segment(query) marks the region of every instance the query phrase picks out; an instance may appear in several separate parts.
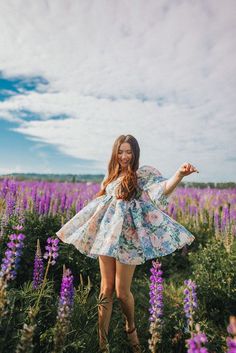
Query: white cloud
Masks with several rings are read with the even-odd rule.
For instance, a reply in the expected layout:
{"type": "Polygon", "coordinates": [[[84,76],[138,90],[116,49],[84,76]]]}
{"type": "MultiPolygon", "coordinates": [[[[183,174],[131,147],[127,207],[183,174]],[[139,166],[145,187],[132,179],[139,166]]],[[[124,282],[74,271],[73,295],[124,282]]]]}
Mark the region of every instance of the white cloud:
{"type": "Polygon", "coordinates": [[[13,97],[0,104],[0,117],[9,120],[18,119],[19,125],[15,130],[34,140],[54,145],[62,152],[74,157],[97,160],[98,166],[106,168],[112,144],[117,135],[131,133],[137,138],[141,146],[141,162],[154,164],[169,174],[181,163],[187,160],[197,166],[202,174],[190,176],[191,180],[208,180],[231,179],[235,174],[235,161],[229,159],[235,154],[234,134],[235,128],[235,104],[234,94],[236,81],[235,52],[235,15],[236,5],[234,1],[181,1],[177,2],[157,1],[98,1],[74,1],[51,2],[0,2],[0,10],[3,15],[0,25],[0,32],[4,34],[0,40],[0,62],[5,75],[42,76],[50,82],[48,86],[40,85],[39,91],[13,97]],[[27,110],[39,115],[39,121],[26,121],[20,110],[27,110]],[[51,116],[64,114],[70,118],[63,120],[51,119],[51,116]]]}

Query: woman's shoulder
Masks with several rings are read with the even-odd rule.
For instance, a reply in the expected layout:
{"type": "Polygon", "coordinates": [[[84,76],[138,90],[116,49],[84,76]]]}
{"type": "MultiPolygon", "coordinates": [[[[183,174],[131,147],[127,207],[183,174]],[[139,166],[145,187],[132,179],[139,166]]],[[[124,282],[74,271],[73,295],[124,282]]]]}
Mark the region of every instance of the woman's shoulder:
{"type": "Polygon", "coordinates": [[[156,167],[149,165],[142,165],[137,171],[137,177],[139,186],[143,189],[152,185],[160,182],[166,179],[156,167]]]}
{"type": "Polygon", "coordinates": [[[153,174],[157,175],[161,175],[160,171],[155,167],[150,165],[143,165],[139,167],[136,173],[137,173],[137,176],[143,178],[141,177],[146,177],[153,174]]]}

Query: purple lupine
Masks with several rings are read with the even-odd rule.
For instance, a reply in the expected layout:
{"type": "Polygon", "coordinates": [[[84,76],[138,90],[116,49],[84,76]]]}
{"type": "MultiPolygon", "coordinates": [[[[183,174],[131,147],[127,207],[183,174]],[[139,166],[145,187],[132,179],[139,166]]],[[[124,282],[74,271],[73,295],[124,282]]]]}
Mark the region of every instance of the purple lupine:
{"type": "Polygon", "coordinates": [[[54,348],[53,352],[60,352],[64,346],[64,342],[66,335],[68,331],[70,320],[70,316],[72,311],[74,299],[74,295],[73,276],[70,269],[66,269],[63,265],[63,275],[61,285],[60,295],[58,307],[58,311],[54,337],[54,348]]]}
{"type": "Polygon", "coordinates": [[[220,222],[219,212],[217,208],[214,212],[214,223],[215,233],[216,239],[219,239],[220,237],[220,227],[219,220],[220,222]]]}
{"type": "Polygon", "coordinates": [[[229,231],[230,215],[228,206],[224,205],[222,209],[221,220],[221,229],[223,233],[227,232],[229,231]]]}
{"type": "Polygon", "coordinates": [[[59,239],[57,238],[54,239],[50,237],[47,240],[47,244],[45,248],[47,251],[45,252],[43,257],[46,259],[50,258],[49,259],[50,264],[53,265],[57,262],[55,260],[58,256],[58,247],[59,239]]]}
{"type": "Polygon", "coordinates": [[[40,243],[38,238],[37,240],[37,247],[34,262],[33,282],[33,288],[37,290],[42,283],[43,279],[43,270],[44,272],[43,260],[41,252],[40,243]]]}
{"type": "Polygon", "coordinates": [[[0,275],[0,316],[4,316],[8,311],[4,309],[9,302],[7,296],[7,286],[9,280],[13,280],[16,276],[17,270],[22,252],[23,245],[23,241],[25,237],[23,233],[17,234],[14,233],[9,236],[10,242],[6,243],[8,248],[5,252],[5,256],[2,260],[0,275]]]}
{"type": "Polygon", "coordinates": [[[184,283],[186,286],[186,287],[183,292],[185,296],[184,299],[184,309],[185,315],[187,319],[187,323],[189,331],[192,332],[193,330],[193,316],[197,307],[196,283],[190,279],[186,280],[185,279],[184,283]]]}
{"type": "Polygon", "coordinates": [[[61,212],[64,212],[65,206],[66,208],[66,203],[67,195],[65,194],[63,194],[61,198],[61,212]]]}
{"type": "Polygon", "coordinates": [[[190,339],[186,340],[188,351],[187,349],[187,353],[208,353],[208,352],[207,348],[202,345],[204,345],[208,342],[206,334],[202,332],[196,332],[198,333],[194,333],[192,337],[190,339]]]}
{"type": "Polygon", "coordinates": [[[7,217],[9,217],[14,213],[15,203],[16,205],[16,200],[14,196],[9,193],[6,199],[6,213],[7,217]]]}
{"type": "Polygon", "coordinates": [[[50,195],[48,195],[50,194],[46,195],[45,206],[45,214],[48,214],[50,209],[50,195]]]}
{"type": "Polygon", "coordinates": [[[35,304],[35,311],[39,310],[39,305],[43,291],[45,287],[47,279],[47,275],[49,270],[50,265],[54,265],[56,262],[55,258],[56,259],[59,255],[58,253],[59,247],[58,248],[59,239],[57,238],[54,239],[50,237],[47,240],[47,244],[45,247],[46,251],[44,254],[43,258],[48,259],[48,260],[44,276],[43,280],[37,300],[35,304]]]}
{"type": "Polygon", "coordinates": [[[153,274],[150,277],[150,281],[151,281],[149,294],[150,298],[149,303],[152,305],[149,309],[150,315],[149,319],[150,325],[149,331],[152,337],[148,340],[150,352],[156,352],[157,345],[161,338],[161,333],[160,335],[161,330],[163,311],[163,280],[162,276],[163,272],[161,269],[161,263],[159,263],[157,259],[156,261],[152,260],[152,267],[149,271],[153,274]]]}
{"type": "Polygon", "coordinates": [[[73,276],[70,270],[71,269],[65,269],[63,274],[61,286],[59,303],[58,314],[58,319],[62,319],[65,315],[66,310],[70,310],[73,305],[74,290],[73,283],[73,276]],[[64,312],[64,314],[61,313],[64,312]]]}
{"type": "Polygon", "coordinates": [[[149,295],[150,293],[150,298],[149,302],[151,305],[151,309],[150,307],[149,311],[151,315],[149,319],[151,321],[155,321],[155,320],[160,318],[163,314],[162,307],[163,309],[163,297],[162,293],[163,289],[163,285],[162,284],[163,280],[162,276],[163,272],[161,269],[161,263],[153,261],[152,262],[153,267],[149,270],[152,274],[150,277],[151,282],[150,286],[150,290],[149,295]]]}
{"type": "Polygon", "coordinates": [[[235,339],[233,339],[229,337],[227,337],[226,342],[227,342],[227,346],[228,348],[227,353],[236,353],[236,343],[235,339]]]}
{"type": "Polygon", "coordinates": [[[26,236],[22,233],[16,234],[14,233],[9,236],[10,242],[6,243],[8,248],[5,252],[5,256],[2,261],[0,275],[5,281],[12,280],[16,277],[16,272],[19,266],[20,258],[23,250],[22,250],[24,245],[23,242],[26,236]]]}

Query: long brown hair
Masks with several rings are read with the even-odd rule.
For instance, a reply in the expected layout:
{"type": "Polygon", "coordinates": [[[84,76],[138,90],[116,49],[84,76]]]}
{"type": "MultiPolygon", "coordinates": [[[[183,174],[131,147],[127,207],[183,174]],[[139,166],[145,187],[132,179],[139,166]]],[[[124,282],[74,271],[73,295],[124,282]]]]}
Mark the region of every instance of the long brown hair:
{"type": "Polygon", "coordinates": [[[96,197],[104,195],[106,192],[106,187],[109,183],[118,178],[119,174],[121,171],[121,167],[118,160],[118,153],[121,143],[129,143],[131,148],[132,153],[132,157],[130,162],[128,165],[126,173],[121,179],[121,181],[116,189],[116,197],[125,200],[129,200],[135,197],[136,193],[138,190],[137,181],[137,177],[136,172],[139,167],[140,148],[138,143],[136,139],[131,135],[120,135],[115,141],[113,145],[111,157],[108,166],[108,174],[107,178],[103,182],[100,191],[96,195],[96,197]]]}

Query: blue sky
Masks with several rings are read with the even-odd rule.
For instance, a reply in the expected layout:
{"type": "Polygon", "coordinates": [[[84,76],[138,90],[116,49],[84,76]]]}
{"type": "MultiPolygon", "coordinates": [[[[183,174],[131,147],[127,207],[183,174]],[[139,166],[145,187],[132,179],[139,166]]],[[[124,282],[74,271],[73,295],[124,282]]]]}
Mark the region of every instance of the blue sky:
{"type": "MultiPolygon", "coordinates": [[[[6,122],[8,121],[0,121],[0,146],[1,152],[1,164],[4,174],[8,169],[12,172],[31,172],[48,173],[46,172],[55,173],[68,173],[77,174],[81,164],[82,168],[85,168],[90,161],[79,159],[64,155],[63,153],[58,152],[56,148],[47,144],[41,143],[36,143],[29,140],[23,135],[10,130],[14,127],[17,127],[17,124],[6,122]],[[4,166],[5,166],[6,170],[4,173],[4,166]]],[[[85,170],[81,173],[84,174],[85,170]]]]}
{"type": "MultiPolygon", "coordinates": [[[[63,154],[57,150],[56,146],[51,146],[41,141],[37,142],[33,141],[22,134],[17,133],[14,129],[18,129],[19,123],[17,122],[2,120],[0,116],[0,134],[1,166],[3,171],[2,174],[10,172],[23,172],[58,173],[68,173],[77,174],[79,169],[82,175],[83,174],[91,172],[89,168],[93,167],[94,161],[84,158],[78,158],[63,154]]],[[[1,74],[0,75],[0,101],[5,101],[14,95],[27,94],[34,91],[37,92],[38,83],[46,85],[49,83],[44,79],[39,77],[23,78],[25,77],[16,77],[8,79],[1,74]]],[[[40,115],[26,110],[22,110],[15,115],[18,116],[23,116],[25,121],[31,121],[40,119],[40,115]]],[[[62,115],[57,116],[51,117],[49,119],[62,120],[66,117],[62,115]]],[[[99,169],[95,171],[99,173],[99,169]]]]}
{"type": "Polygon", "coordinates": [[[197,167],[200,173],[187,177],[185,181],[236,181],[235,124],[236,103],[234,95],[236,83],[235,42],[236,29],[234,16],[236,5],[234,1],[173,1],[144,1],[116,2],[103,0],[99,2],[91,1],[89,7],[82,1],[69,1],[61,0],[54,4],[41,1],[34,3],[16,3],[12,1],[0,3],[1,18],[0,31],[5,34],[0,39],[0,174],[15,172],[92,174],[105,173],[115,138],[121,134],[133,134],[137,139],[141,148],[140,164],[148,164],[156,167],[167,177],[171,176],[182,163],[187,161],[197,167]]]}

